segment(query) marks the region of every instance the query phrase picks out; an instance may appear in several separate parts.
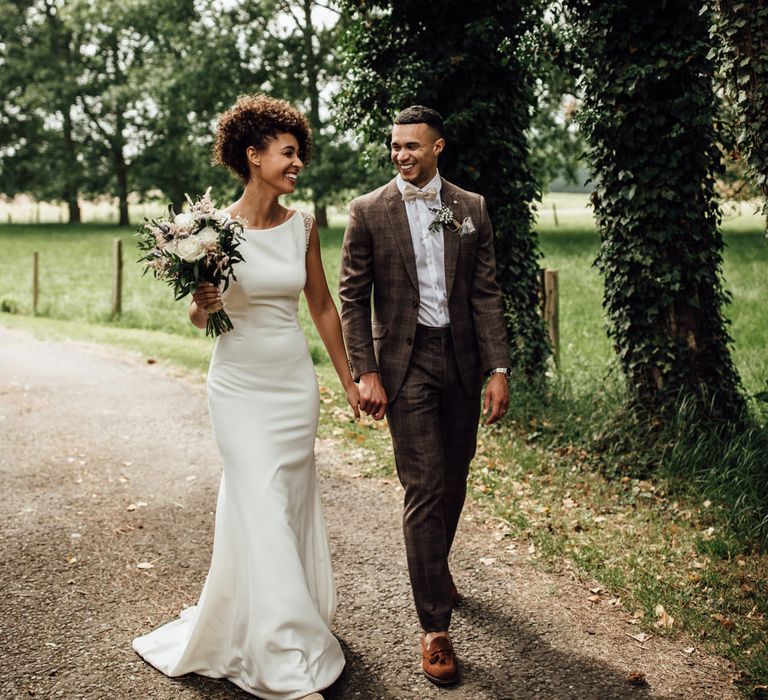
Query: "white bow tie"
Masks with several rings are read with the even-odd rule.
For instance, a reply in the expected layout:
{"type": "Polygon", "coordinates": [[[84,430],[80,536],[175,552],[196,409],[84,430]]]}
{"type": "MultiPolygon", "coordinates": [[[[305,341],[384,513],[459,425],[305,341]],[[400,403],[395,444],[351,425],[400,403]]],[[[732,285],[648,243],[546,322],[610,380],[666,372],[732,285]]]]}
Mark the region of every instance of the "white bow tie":
{"type": "Polygon", "coordinates": [[[421,190],[406,182],[402,195],[403,202],[412,202],[419,198],[427,201],[431,201],[435,200],[437,196],[437,192],[435,188],[431,187],[425,190],[421,190]]]}

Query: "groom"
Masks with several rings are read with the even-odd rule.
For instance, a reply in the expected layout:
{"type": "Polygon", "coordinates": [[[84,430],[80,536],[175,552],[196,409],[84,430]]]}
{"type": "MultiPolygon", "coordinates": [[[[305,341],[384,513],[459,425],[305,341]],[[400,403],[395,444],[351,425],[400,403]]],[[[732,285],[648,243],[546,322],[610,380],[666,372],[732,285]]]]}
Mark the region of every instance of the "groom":
{"type": "Polygon", "coordinates": [[[340,279],[341,319],[354,376],[359,383],[360,407],[378,421],[386,414],[392,438],[398,476],[405,490],[403,524],[409,575],[421,628],[422,669],[430,680],[444,686],[458,680],[456,661],[448,631],[453,607],[460,598],[448,568],[448,557],[465,498],[469,464],[474,455],[484,377],[488,377],[483,408],[487,424],[497,421],[508,409],[508,353],[500,290],[495,280],[493,233],[483,196],[462,190],[439,176],[438,159],[445,146],[443,121],[437,111],[418,105],[403,110],[395,119],[391,139],[391,157],[398,175],[386,185],[351,202],[343,246],[340,279]]]}

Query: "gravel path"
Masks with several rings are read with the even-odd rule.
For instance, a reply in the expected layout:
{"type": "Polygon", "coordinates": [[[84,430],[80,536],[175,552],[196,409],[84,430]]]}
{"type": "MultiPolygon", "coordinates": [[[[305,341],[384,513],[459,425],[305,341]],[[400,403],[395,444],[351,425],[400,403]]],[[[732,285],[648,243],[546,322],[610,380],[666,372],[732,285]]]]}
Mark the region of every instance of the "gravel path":
{"type": "MultiPolygon", "coordinates": [[[[194,677],[169,680],[144,663],[131,649],[130,639],[177,615],[180,609],[196,601],[209,563],[215,498],[221,464],[210,434],[204,386],[135,356],[83,343],[36,341],[28,334],[0,328],[0,455],[2,544],[0,570],[3,610],[0,620],[0,698],[250,698],[226,682],[194,677]]],[[[417,668],[418,632],[408,587],[400,524],[401,489],[395,481],[360,478],[355,462],[338,444],[318,442],[318,459],[339,592],[339,607],[334,626],[347,654],[347,671],[327,696],[330,700],[473,700],[645,698],[737,698],[726,662],[700,653],[691,640],[671,641],[655,635],[642,645],[627,635],[637,633],[625,611],[603,594],[599,603],[589,602],[595,583],[581,581],[566,568],[558,575],[537,572],[526,543],[512,541],[476,506],[468,507],[455,547],[451,570],[466,600],[454,615],[453,633],[464,681],[452,689],[439,690],[425,680],[417,668]],[[628,674],[644,674],[646,685],[631,685],[628,674]]]]}

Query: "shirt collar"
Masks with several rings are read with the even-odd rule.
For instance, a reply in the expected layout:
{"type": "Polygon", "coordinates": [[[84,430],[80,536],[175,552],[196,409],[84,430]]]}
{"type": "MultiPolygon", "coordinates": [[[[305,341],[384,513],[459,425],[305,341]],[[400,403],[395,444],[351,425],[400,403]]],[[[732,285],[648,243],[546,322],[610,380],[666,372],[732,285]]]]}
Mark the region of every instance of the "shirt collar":
{"type": "MultiPolygon", "coordinates": [[[[417,189],[425,190],[433,186],[439,198],[441,192],[442,184],[442,180],[439,171],[437,171],[434,177],[423,187],[417,189]]],[[[401,194],[402,194],[407,183],[398,172],[396,179],[396,184],[401,194]]]]}

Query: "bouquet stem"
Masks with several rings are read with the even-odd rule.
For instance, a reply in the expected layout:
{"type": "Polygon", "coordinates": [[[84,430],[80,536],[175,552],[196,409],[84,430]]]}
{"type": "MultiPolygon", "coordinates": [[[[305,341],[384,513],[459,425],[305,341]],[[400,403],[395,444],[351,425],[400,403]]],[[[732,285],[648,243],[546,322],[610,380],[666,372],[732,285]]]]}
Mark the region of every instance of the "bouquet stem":
{"type": "Polygon", "coordinates": [[[212,336],[216,337],[233,329],[233,325],[227,313],[222,309],[221,309],[208,315],[206,326],[206,336],[212,336]]]}

